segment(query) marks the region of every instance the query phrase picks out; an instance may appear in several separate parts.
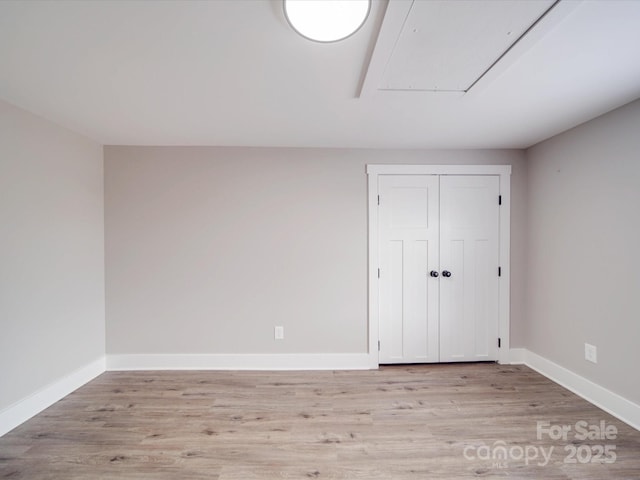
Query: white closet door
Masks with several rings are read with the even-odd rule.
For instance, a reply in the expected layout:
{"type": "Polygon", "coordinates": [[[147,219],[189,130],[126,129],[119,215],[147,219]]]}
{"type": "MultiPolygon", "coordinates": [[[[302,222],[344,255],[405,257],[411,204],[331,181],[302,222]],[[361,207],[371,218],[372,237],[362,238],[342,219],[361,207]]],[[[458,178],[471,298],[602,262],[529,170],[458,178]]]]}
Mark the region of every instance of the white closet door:
{"type": "Polygon", "coordinates": [[[437,362],[439,358],[438,303],[438,278],[430,277],[429,270],[438,271],[439,213],[438,201],[439,177],[435,175],[385,175],[380,177],[379,184],[380,204],[379,208],[380,276],[379,284],[380,346],[379,363],[418,363],[437,362]]]}
{"type": "Polygon", "coordinates": [[[499,298],[498,294],[499,228],[499,176],[459,176],[441,176],[440,184],[440,362],[498,360],[498,332],[499,298]]]}

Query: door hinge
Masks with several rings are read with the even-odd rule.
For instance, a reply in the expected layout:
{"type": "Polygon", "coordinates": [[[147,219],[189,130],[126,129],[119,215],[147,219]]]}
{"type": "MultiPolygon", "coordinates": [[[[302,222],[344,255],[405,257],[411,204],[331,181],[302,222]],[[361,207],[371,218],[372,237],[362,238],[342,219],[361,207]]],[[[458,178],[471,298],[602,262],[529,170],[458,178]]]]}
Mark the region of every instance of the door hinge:
{"type": "Polygon", "coordinates": [[[380,268],[377,269],[377,275],[379,279],[381,274],[380,272],[380,268]]]}
{"type": "Polygon", "coordinates": [[[377,204],[380,205],[380,195],[378,195],[377,198],[377,204]]]}
{"type": "Polygon", "coordinates": [[[498,270],[498,275],[500,278],[501,274],[501,268],[499,265],[498,270]]]}
{"type": "Polygon", "coordinates": [[[380,340],[378,340],[378,351],[380,351],[380,340]]]}
{"type": "Polygon", "coordinates": [[[502,205],[502,195],[499,195],[498,202],[499,205],[502,205]]]}
{"type": "Polygon", "coordinates": [[[498,348],[501,348],[501,338],[498,338],[498,348]]]}

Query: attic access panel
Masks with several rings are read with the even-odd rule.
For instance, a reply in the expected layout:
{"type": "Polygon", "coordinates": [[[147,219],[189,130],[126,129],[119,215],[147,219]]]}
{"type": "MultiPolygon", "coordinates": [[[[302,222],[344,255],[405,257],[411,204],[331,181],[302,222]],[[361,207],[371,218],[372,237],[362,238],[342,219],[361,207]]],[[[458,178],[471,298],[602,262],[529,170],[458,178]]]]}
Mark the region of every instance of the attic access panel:
{"type": "Polygon", "coordinates": [[[520,0],[516,1],[494,0],[413,0],[403,22],[390,22],[390,27],[385,30],[387,25],[383,24],[376,50],[381,42],[393,42],[393,49],[385,49],[391,52],[385,62],[386,67],[378,86],[378,90],[395,90],[449,92],[466,92],[548,11],[554,6],[556,0],[520,0]]]}

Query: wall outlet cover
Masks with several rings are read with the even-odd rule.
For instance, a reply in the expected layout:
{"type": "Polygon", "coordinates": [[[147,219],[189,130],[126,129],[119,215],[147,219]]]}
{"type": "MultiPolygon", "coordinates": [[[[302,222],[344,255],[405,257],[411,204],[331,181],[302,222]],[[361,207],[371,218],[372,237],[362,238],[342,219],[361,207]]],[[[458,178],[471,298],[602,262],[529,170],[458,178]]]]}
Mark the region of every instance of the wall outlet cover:
{"type": "Polygon", "coordinates": [[[276,340],[280,340],[284,339],[284,327],[282,326],[275,326],[274,329],[274,339],[276,340]]]}
{"type": "Polygon", "coordinates": [[[585,343],[585,359],[593,363],[597,363],[597,348],[596,346],[585,343]]]}

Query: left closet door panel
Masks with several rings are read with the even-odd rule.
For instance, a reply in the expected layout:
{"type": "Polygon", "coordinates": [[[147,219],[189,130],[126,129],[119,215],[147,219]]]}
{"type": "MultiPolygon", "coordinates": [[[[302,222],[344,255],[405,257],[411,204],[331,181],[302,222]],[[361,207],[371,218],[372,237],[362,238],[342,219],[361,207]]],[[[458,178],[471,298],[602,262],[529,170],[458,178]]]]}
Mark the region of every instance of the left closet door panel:
{"type": "Polygon", "coordinates": [[[435,175],[384,175],[379,178],[380,205],[379,210],[380,274],[379,286],[380,312],[380,346],[379,363],[418,363],[439,362],[439,286],[438,279],[429,275],[430,271],[439,271],[439,177],[435,175]]]}

